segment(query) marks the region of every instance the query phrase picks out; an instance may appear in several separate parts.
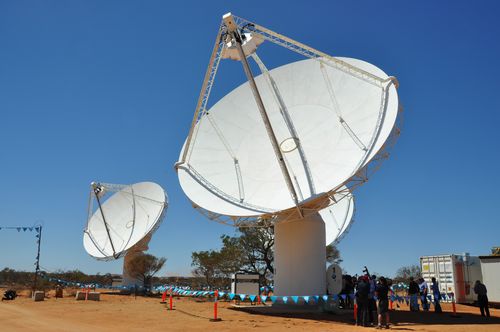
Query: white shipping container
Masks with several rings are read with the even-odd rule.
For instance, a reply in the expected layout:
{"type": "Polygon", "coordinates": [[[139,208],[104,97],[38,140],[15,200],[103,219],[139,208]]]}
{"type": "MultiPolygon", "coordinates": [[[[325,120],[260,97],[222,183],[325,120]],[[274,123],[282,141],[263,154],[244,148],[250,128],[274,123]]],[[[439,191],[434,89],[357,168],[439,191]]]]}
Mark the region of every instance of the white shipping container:
{"type": "Polygon", "coordinates": [[[482,273],[483,278],[483,282],[487,288],[487,295],[490,302],[500,303],[500,256],[480,256],[482,273]]]}
{"type": "Polygon", "coordinates": [[[477,299],[472,289],[476,280],[482,280],[481,265],[479,257],[466,254],[462,255],[457,255],[451,254],[448,255],[424,256],[420,258],[422,276],[429,285],[431,285],[431,278],[435,277],[439,285],[441,293],[449,294],[453,293],[457,303],[472,303],[477,299]]]}

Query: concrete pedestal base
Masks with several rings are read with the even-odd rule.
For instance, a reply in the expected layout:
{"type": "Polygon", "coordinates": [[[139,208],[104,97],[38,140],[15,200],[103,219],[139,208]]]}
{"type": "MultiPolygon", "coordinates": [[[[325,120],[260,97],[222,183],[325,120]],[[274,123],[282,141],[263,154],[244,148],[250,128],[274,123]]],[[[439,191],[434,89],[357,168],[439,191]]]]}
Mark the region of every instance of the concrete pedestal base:
{"type": "Polygon", "coordinates": [[[326,294],[326,261],[325,224],[319,213],[312,213],[301,219],[290,221],[277,222],[274,227],[275,237],[274,251],[275,261],[274,283],[275,282],[274,294],[278,296],[307,295],[321,295],[326,294]]]}
{"type": "Polygon", "coordinates": [[[43,291],[35,291],[33,294],[33,300],[36,302],[40,301],[44,301],[45,295],[43,291]]]}
{"type": "Polygon", "coordinates": [[[86,298],[86,292],[82,291],[77,291],[75,298],[77,301],[81,300],[85,300],[86,298]]]}

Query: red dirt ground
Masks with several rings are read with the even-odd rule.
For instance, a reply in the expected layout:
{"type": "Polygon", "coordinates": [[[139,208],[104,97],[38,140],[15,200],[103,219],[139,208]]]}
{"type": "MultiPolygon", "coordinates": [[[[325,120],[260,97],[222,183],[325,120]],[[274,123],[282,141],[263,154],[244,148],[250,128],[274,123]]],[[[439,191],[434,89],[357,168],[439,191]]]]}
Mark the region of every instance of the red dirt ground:
{"type": "MultiPolygon", "coordinates": [[[[374,329],[353,326],[351,310],[339,314],[313,313],[288,315],[254,314],[234,309],[231,303],[219,301],[219,312],[220,322],[210,322],[209,318],[213,318],[213,303],[189,298],[174,298],[174,311],[168,311],[158,298],[151,298],[101,294],[101,302],[83,301],[75,301],[74,297],[66,297],[62,299],[55,299],[52,291],[44,302],[35,302],[25,295],[11,301],[0,302],[0,331],[143,331],[248,331],[252,330],[279,331],[337,331],[341,332],[364,331],[374,329]]],[[[492,317],[488,319],[480,317],[478,308],[470,306],[456,305],[460,318],[451,318],[451,304],[443,304],[444,314],[430,312],[410,313],[406,305],[402,305],[390,314],[392,319],[396,324],[390,329],[402,331],[439,331],[454,332],[477,331],[500,331],[500,309],[490,309],[492,317]]]]}

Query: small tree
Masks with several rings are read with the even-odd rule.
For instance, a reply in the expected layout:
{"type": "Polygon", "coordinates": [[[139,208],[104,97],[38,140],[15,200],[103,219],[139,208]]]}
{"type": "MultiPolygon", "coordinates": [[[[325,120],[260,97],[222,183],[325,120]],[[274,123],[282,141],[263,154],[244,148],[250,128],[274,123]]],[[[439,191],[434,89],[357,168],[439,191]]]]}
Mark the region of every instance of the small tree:
{"type": "Polygon", "coordinates": [[[327,263],[332,264],[339,264],[343,261],[342,260],[340,256],[340,252],[336,247],[336,246],[331,244],[326,246],[326,259],[327,263]]]}
{"type": "Polygon", "coordinates": [[[142,281],[145,286],[150,286],[151,279],[164,265],[166,261],[166,258],[162,257],[159,258],[149,254],[140,253],[129,261],[127,267],[126,267],[129,273],[132,277],[142,281]]]}
{"type": "Polygon", "coordinates": [[[274,231],[272,227],[257,227],[253,228],[238,228],[239,235],[231,237],[226,235],[221,237],[223,244],[221,253],[225,258],[226,266],[223,272],[230,273],[241,271],[247,273],[255,273],[259,274],[263,284],[267,284],[269,278],[271,278],[274,272],[274,255],[273,251],[274,241],[274,231]]]}
{"type": "Polygon", "coordinates": [[[407,282],[410,277],[417,278],[421,276],[421,270],[419,265],[415,265],[404,266],[398,269],[396,273],[396,275],[394,279],[395,282],[407,282]]]}
{"type": "Polygon", "coordinates": [[[207,285],[210,287],[214,286],[214,279],[219,276],[220,272],[220,267],[222,259],[220,252],[212,250],[208,251],[192,252],[192,265],[194,268],[193,273],[195,276],[204,278],[207,285]]]}

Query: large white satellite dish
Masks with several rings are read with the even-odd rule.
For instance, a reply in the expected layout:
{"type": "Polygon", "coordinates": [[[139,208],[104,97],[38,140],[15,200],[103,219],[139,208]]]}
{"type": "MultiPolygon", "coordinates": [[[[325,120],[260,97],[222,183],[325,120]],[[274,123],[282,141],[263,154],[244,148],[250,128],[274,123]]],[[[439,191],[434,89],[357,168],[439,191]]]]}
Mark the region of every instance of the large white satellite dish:
{"type": "Polygon", "coordinates": [[[339,200],[337,196],[351,194],[351,190],[365,182],[374,166],[387,157],[385,150],[388,141],[399,133],[395,125],[399,110],[397,81],[372,64],[354,58],[336,58],[229,13],[223,17],[203,83],[190,130],[176,165],[181,186],[195,207],[213,220],[241,227],[273,224],[275,233],[275,295],[307,295],[322,294],[325,290],[325,236],[325,224],[334,241],[341,237],[350,224],[353,212],[352,197],[339,200]],[[207,104],[221,59],[241,61],[248,81],[237,87],[213,105],[207,104]],[[256,52],[265,40],[305,56],[306,60],[297,61],[268,70],[256,52]],[[331,232],[329,212],[343,221],[331,232]],[[254,76],[253,72],[257,67],[261,75],[254,76]],[[253,70],[248,61],[254,61],[253,70]]]}
{"type": "Polygon", "coordinates": [[[84,247],[88,254],[97,259],[104,260],[119,259],[135,246],[140,243],[141,247],[146,246],[152,234],[159,226],[167,210],[168,202],[166,193],[158,184],[151,182],[143,182],[130,185],[122,185],[99,183],[91,183],[89,215],[83,238],[84,247]],[[93,199],[98,203],[94,210],[93,199]]]}
{"type": "MultiPolygon", "coordinates": [[[[373,158],[383,145],[393,128],[398,111],[398,100],[395,86],[388,81],[386,90],[313,59],[288,64],[269,71],[278,88],[301,144],[303,153],[296,147],[288,126],[281,113],[280,104],[275,101],[276,96],[267,83],[264,74],[257,76],[255,80],[286,163],[300,205],[308,200],[320,196],[345,183],[373,158]],[[329,90],[330,85],[334,91],[341,118],[336,111],[329,90]],[[387,103],[380,103],[385,96],[387,103]]],[[[195,126],[196,139],[191,146],[188,163],[179,168],[180,184],[185,192],[196,205],[215,213],[234,216],[253,216],[283,211],[294,207],[295,203],[284,180],[253,96],[248,81],[231,92],[209,109],[195,126]]],[[[381,77],[385,81],[389,77],[376,67],[361,60],[341,58],[345,62],[381,77]]]]}

